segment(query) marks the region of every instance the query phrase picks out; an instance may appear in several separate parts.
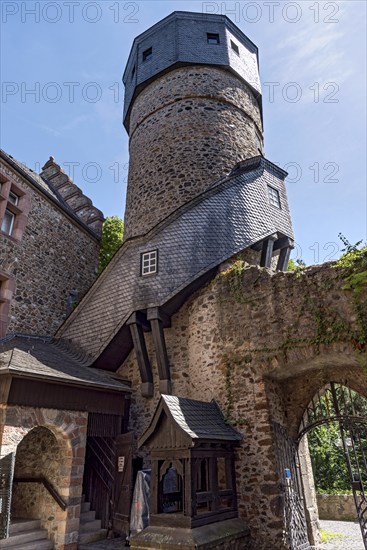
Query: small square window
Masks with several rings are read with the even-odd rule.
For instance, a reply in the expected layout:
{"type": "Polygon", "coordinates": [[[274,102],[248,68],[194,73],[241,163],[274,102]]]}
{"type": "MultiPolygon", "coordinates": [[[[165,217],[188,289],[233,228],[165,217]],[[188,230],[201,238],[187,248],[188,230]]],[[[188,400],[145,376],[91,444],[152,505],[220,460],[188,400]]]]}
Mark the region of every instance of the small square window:
{"type": "Polygon", "coordinates": [[[143,50],[142,58],[143,62],[148,61],[152,56],[152,47],[151,47],[144,51],[143,50]]]}
{"type": "Polygon", "coordinates": [[[220,44],[219,34],[211,33],[207,33],[207,43],[210,44],[220,44]]]}
{"type": "Polygon", "coordinates": [[[14,193],[15,192],[10,191],[9,194],[8,201],[13,204],[16,205],[18,205],[19,200],[19,196],[14,193]]]}
{"type": "Polygon", "coordinates": [[[1,231],[9,235],[11,235],[13,228],[15,216],[10,210],[6,209],[5,212],[3,220],[1,226],[1,231]]]}
{"type": "Polygon", "coordinates": [[[239,54],[239,49],[238,45],[231,40],[231,47],[238,56],[239,54]]]}
{"type": "Polygon", "coordinates": [[[280,198],[279,191],[276,189],[270,186],[268,186],[268,191],[270,204],[278,208],[280,208],[281,207],[280,202],[280,198]]]}
{"type": "Polygon", "coordinates": [[[159,251],[155,250],[154,251],[150,251],[142,254],[141,257],[141,274],[142,276],[157,273],[158,269],[158,252],[159,251]]]}

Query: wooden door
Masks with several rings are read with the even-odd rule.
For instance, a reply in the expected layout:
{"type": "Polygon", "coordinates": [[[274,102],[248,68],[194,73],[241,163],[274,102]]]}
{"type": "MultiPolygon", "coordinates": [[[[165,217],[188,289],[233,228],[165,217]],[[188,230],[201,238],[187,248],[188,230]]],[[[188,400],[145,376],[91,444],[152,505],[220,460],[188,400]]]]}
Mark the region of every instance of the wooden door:
{"type": "Polygon", "coordinates": [[[133,439],[133,432],[128,433],[117,436],[116,441],[116,473],[113,500],[113,529],[114,531],[127,536],[129,532],[129,524],[133,485],[132,455],[133,439]]]}

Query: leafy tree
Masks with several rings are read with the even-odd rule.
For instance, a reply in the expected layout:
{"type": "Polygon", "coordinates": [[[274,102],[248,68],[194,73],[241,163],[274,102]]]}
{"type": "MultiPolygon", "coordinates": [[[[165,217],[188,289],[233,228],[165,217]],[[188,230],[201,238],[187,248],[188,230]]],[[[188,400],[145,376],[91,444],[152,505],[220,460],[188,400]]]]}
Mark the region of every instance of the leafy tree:
{"type": "Polygon", "coordinates": [[[98,270],[100,274],[103,271],[119,248],[123,242],[124,226],[123,220],[116,215],[107,217],[103,225],[98,270]]]}
{"type": "Polygon", "coordinates": [[[344,454],[338,422],[331,422],[316,427],[308,433],[308,440],[314,476],[315,485],[317,493],[342,493],[340,494],[351,492],[351,487],[344,454]]]}

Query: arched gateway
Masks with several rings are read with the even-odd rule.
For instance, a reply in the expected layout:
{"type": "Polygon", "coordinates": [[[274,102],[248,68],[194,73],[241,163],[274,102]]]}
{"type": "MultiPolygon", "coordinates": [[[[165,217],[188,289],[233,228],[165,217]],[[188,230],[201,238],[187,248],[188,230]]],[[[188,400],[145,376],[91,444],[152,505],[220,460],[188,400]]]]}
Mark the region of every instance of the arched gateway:
{"type": "Polygon", "coordinates": [[[300,473],[299,446],[304,436],[314,428],[323,424],[337,423],[340,433],[340,439],[346,462],[346,468],[349,476],[350,486],[353,493],[356,509],[356,516],[359,522],[365,548],[367,549],[367,496],[365,490],[367,483],[367,399],[357,392],[345,386],[335,382],[330,382],[315,394],[305,410],[299,429],[297,440],[290,437],[285,427],[274,421],[273,425],[277,443],[277,459],[279,471],[281,478],[281,488],[283,496],[283,508],[285,529],[287,541],[291,550],[305,550],[309,548],[304,501],[304,489],[300,473]]]}

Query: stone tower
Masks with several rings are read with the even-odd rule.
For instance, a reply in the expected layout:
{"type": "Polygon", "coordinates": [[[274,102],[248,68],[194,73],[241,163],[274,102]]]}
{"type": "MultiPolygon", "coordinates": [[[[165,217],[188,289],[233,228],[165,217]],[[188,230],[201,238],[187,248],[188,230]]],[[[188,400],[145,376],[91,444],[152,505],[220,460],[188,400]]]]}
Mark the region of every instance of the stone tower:
{"type": "Polygon", "coordinates": [[[199,194],[228,173],[240,161],[263,152],[261,101],[257,48],[226,16],[184,12],[175,12],[138,36],[134,41],[123,77],[125,89],[124,123],[129,135],[130,162],[125,219],[125,239],[144,234],[177,208],[199,194]]]}

